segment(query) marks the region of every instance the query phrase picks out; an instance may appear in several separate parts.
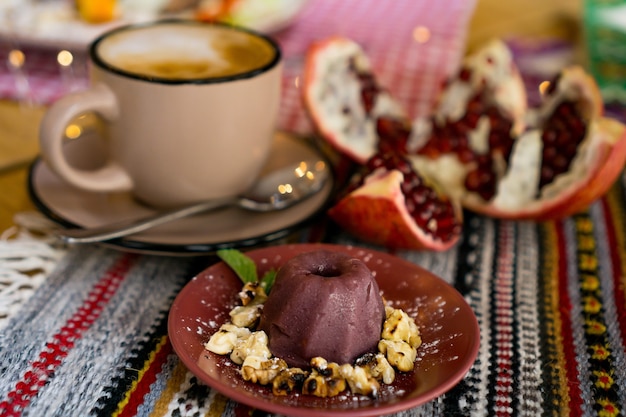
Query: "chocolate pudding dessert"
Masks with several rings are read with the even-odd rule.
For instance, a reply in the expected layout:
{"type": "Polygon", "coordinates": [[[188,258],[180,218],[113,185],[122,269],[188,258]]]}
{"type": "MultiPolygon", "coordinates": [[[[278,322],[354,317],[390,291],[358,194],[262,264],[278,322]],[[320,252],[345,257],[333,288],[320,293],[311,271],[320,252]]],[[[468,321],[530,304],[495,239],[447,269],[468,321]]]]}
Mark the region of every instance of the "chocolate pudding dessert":
{"type": "Polygon", "coordinates": [[[269,347],[273,355],[283,359],[292,367],[309,368],[311,358],[320,357],[339,364],[352,363],[363,354],[376,351],[385,317],[385,307],[376,282],[369,268],[360,260],[341,253],[322,250],[298,255],[290,260],[278,271],[275,282],[261,314],[259,329],[268,333],[269,347]]]}

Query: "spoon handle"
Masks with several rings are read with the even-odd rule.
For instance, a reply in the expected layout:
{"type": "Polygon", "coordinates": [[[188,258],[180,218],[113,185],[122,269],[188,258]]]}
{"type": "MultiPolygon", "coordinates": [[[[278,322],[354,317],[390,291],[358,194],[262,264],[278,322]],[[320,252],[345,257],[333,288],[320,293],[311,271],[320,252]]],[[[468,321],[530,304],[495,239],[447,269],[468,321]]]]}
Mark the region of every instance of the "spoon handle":
{"type": "Polygon", "coordinates": [[[237,198],[226,198],[203,202],[180,208],[164,212],[159,212],[151,216],[145,217],[138,219],[131,219],[99,227],[80,229],[81,228],[57,230],[56,234],[61,240],[67,243],[87,243],[100,242],[122,237],[143,231],[162,224],[193,215],[212,210],[232,205],[237,202],[237,198]]]}

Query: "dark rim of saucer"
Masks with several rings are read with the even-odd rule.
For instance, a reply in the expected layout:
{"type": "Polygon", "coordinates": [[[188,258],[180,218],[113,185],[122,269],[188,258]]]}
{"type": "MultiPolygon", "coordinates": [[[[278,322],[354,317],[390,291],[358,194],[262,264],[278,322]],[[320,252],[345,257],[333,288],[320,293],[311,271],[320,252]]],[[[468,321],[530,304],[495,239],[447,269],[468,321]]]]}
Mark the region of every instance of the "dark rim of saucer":
{"type": "Polygon", "coordinates": [[[243,27],[221,22],[215,22],[207,23],[190,20],[176,19],[165,19],[156,21],[144,23],[124,25],[111,30],[101,35],[92,42],[89,48],[89,55],[92,63],[108,71],[121,76],[138,80],[171,85],[186,84],[186,85],[195,84],[199,85],[208,84],[214,84],[244,79],[252,78],[260,74],[268,71],[277,66],[281,62],[282,52],[280,46],[274,39],[261,33],[243,27]],[[273,59],[266,64],[260,67],[250,71],[223,77],[217,77],[193,79],[173,79],[161,77],[147,76],[126,71],[111,65],[101,59],[97,52],[98,46],[104,39],[113,34],[130,29],[140,29],[161,24],[169,24],[199,26],[205,26],[209,25],[235,29],[236,31],[244,32],[257,37],[263,39],[271,45],[275,51],[273,59]]]}

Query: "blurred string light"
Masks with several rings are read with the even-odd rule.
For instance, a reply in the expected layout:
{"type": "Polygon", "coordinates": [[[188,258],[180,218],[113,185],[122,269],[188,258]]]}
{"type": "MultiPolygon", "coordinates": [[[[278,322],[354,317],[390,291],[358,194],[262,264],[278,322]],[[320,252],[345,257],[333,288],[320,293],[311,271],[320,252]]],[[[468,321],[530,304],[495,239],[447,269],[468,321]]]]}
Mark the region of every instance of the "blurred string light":
{"type": "Polygon", "coordinates": [[[551,81],[544,81],[539,84],[539,93],[540,91],[541,95],[544,95],[549,88],[551,83],[549,82],[551,81]]]}
{"type": "Polygon", "coordinates": [[[66,127],[65,132],[65,136],[70,139],[76,139],[81,136],[82,132],[82,128],[80,125],[76,124],[71,124],[66,127]]]}
{"type": "Polygon", "coordinates": [[[295,175],[299,178],[306,176],[308,172],[310,172],[308,168],[308,164],[304,161],[301,161],[298,166],[294,171],[295,175]]]}
{"type": "Polygon", "coordinates": [[[24,52],[20,50],[14,49],[9,52],[8,57],[8,62],[11,67],[15,69],[19,69],[22,68],[25,62],[25,57],[24,52]]]}
{"type": "Polygon", "coordinates": [[[61,50],[57,55],[57,62],[63,67],[68,67],[72,65],[73,61],[73,56],[71,52],[66,50],[61,50]]]}
{"type": "Polygon", "coordinates": [[[427,42],[430,40],[431,36],[431,32],[429,28],[425,26],[419,26],[414,27],[412,35],[415,41],[422,44],[427,42]]]}
{"type": "MultiPolygon", "coordinates": [[[[294,173],[297,181],[298,179],[305,178],[310,181],[313,181],[317,178],[314,171],[319,172],[325,169],[325,161],[319,160],[315,162],[314,166],[310,166],[306,161],[301,161],[298,166],[294,169],[294,173]]],[[[290,194],[296,191],[296,187],[290,183],[286,183],[278,185],[278,191],[281,195],[290,194]]]]}
{"type": "Polygon", "coordinates": [[[280,194],[289,194],[293,192],[293,187],[291,184],[287,183],[288,184],[282,184],[278,186],[278,190],[280,194]]]}
{"type": "Polygon", "coordinates": [[[66,128],[64,133],[65,133],[66,138],[71,139],[76,139],[80,137],[84,133],[85,129],[89,122],[88,120],[90,116],[86,115],[81,115],[74,122],[69,124],[66,128]]]}
{"type": "Polygon", "coordinates": [[[76,90],[77,86],[77,80],[73,70],[75,66],[74,61],[75,58],[71,52],[67,50],[60,50],[57,55],[57,62],[59,66],[59,70],[60,74],[63,84],[65,90],[69,92],[76,90]]]}
{"type": "Polygon", "coordinates": [[[32,100],[29,83],[26,75],[23,69],[26,59],[24,52],[18,49],[12,49],[7,56],[7,65],[9,69],[14,77],[18,101],[20,106],[25,105],[31,106],[32,100]]]}

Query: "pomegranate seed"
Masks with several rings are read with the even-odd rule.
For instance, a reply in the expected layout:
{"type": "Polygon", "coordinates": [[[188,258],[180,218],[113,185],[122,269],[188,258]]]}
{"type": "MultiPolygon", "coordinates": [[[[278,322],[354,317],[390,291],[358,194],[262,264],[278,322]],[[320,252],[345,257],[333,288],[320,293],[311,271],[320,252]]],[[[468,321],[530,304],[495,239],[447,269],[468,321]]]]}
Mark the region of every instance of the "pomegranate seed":
{"type": "Polygon", "coordinates": [[[479,113],[475,112],[470,112],[468,111],[467,115],[466,113],[465,121],[470,129],[475,129],[477,125],[481,115],[479,113]]]}
{"type": "Polygon", "coordinates": [[[550,166],[545,165],[541,167],[540,179],[540,184],[545,184],[551,182],[555,175],[554,172],[550,166]]]}
{"type": "Polygon", "coordinates": [[[578,147],[584,138],[586,133],[586,126],[574,102],[562,102],[556,108],[551,116],[546,120],[542,137],[544,145],[543,154],[542,165],[540,177],[540,188],[552,182],[556,176],[560,175],[568,170],[572,160],[575,157],[578,147]]]}
{"type": "MultiPolygon", "coordinates": [[[[449,218],[442,217],[439,221],[439,222],[438,226],[440,230],[444,230],[449,232],[450,229],[454,228],[454,222],[452,217],[447,217],[449,218]]],[[[444,214],[448,214],[450,213],[446,213],[444,214]]]]}
{"type": "MultiPolygon", "coordinates": [[[[571,130],[580,134],[582,131],[584,135],[585,130],[586,132],[586,127],[584,121],[579,117],[572,117],[569,121],[569,125],[571,130]]],[[[576,114],[579,114],[578,110],[576,114]]]]}
{"type": "Polygon", "coordinates": [[[465,148],[460,150],[459,149],[458,155],[457,155],[460,161],[464,163],[468,163],[474,160],[475,159],[475,155],[473,151],[472,152],[469,148],[465,148]]]}
{"type": "Polygon", "coordinates": [[[574,103],[570,103],[566,102],[558,106],[555,112],[557,117],[565,119],[571,118],[575,116],[574,111],[576,111],[572,108],[573,104],[574,103]]]}
{"type": "Polygon", "coordinates": [[[427,200],[427,196],[424,194],[420,193],[413,195],[413,202],[414,200],[417,205],[423,205],[427,200]]]}
{"type": "Polygon", "coordinates": [[[410,129],[403,120],[394,119],[385,117],[381,117],[376,120],[376,127],[379,138],[379,152],[386,153],[394,152],[404,154],[407,152],[406,146],[410,133],[410,129]]]}
{"type": "Polygon", "coordinates": [[[481,115],[484,111],[484,106],[482,99],[483,94],[479,93],[470,99],[467,105],[467,112],[468,114],[472,114],[481,115]]]}
{"type": "Polygon", "coordinates": [[[567,168],[569,165],[569,159],[563,155],[557,155],[554,159],[552,165],[555,170],[559,172],[564,172],[567,168]]]}
{"type": "Polygon", "coordinates": [[[575,143],[569,143],[564,149],[564,154],[569,156],[569,157],[573,159],[573,158],[576,154],[578,149],[578,145],[575,143]]]}
{"type": "Polygon", "coordinates": [[[464,122],[466,120],[462,119],[455,123],[451,125],[454,136],[466,136],[470,129],[469,128],[464,122]]]}
{"type": "Polygon", "coordinates": [[[481,185],[481,175],[479,171],[478,170],[474,170],[470,172],[469,172],[465,180],[465,187],[469,190],[474,191],[479,189],[481,185]]]}
{"type": "Polygon", "coordinates": [[[552,147],[544,146],[542,154],[542,157],[545,161],[545,159],[550,160],[556,157],[558,153],[556,148],[552,147]]]}
{"type": "Polygon", "coordinates": [[[495,194],[496,183],[495,179],[495,175],[492,170],[484,165],[479,165],[477,169],[470,171],[466,177],[464,185],[467,190],[478,193],[484,200],[490,200],[495,194]]]}
{"type": "Polygon", "coordinates": [[[471,70],[467,68],[463,67],[465,68],[461,68],[458,78],[462,81],[467,82],[470,80],[471,76],[471,70]]]}
{"type": "Polygon", "coordinates": [[[380,91],[373,74],[360,71],[357,68],[353,58],[348,65],[349,69],[354,72],[361,83],[361,100],[365,110],[366,114],[370,114],[375,104],[376,99],[380,91]]]}
{"type": "Polygon", "coordinates": [[[565,131],[560,131],[555,144],[555,145],[561,149],[568,145],[571,141],[575,140],[575,137],[571,136],[569,132],[565,131]]]}
{"type": "Polygon", "coordinates": [[[551,146],[555,144],[557,139],[557,133],[553,130],[545,130],[542,134],[542,141],[543,139],[544,146],[551,146]]]}
{"type": "Polygon", "coordinates": [[[405,203],[407,210],[412,217],[414,217],[418,206],[420,206],[411,198],[405,198],[405,203]]]}
{"type": "Polygon", "coordinates": [[[491,166],[492,161],[490,156],[488,155],[480,155],[478,156],[477,157],[477,162],[480,167],[484,169],[485,168],[489,169],[491,166]]]}
{"type": "Polygon", "coordinates": [[[377,91],[373,89],[369,89],[365,88],[361,91],[361,96],[363,105],[365,110],[365,113],[369,115],[374,107],[375,101],[377,95],[377,91]]]}

